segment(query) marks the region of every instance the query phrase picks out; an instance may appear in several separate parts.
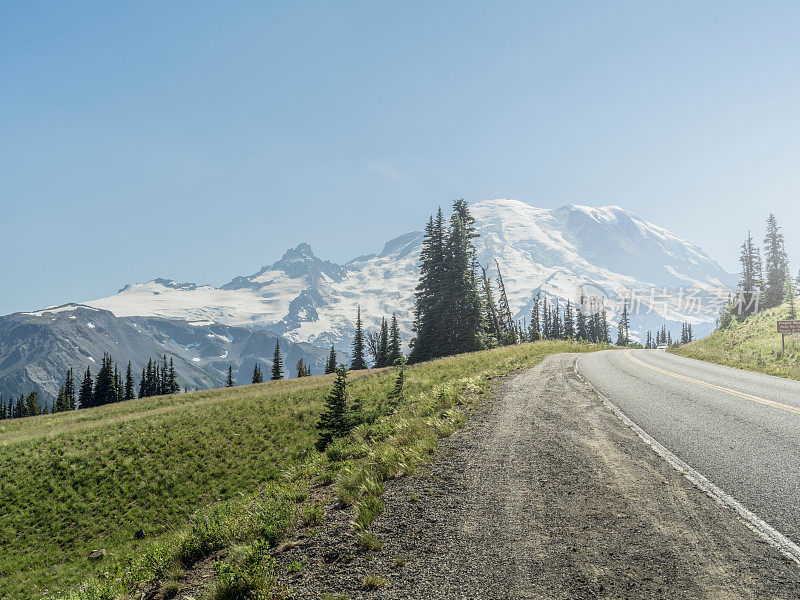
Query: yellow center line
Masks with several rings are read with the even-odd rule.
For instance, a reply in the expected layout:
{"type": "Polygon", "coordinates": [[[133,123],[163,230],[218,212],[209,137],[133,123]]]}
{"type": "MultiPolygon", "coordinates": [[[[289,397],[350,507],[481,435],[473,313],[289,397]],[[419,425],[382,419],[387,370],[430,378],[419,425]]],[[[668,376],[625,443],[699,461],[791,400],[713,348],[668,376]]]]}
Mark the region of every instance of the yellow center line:
{"type": "Polygon", "coordinates": [[[632,356],[630,350],[624,353],[630,360],[643,366],[663,374],[671,376],[682,380],[713,389],[755,402],[769,406],[788,412],[800,415],[800,408],[788,405],[778,402],[762,398],[732,389],[683,375],[657,367],[642,361],[632,356]]]}

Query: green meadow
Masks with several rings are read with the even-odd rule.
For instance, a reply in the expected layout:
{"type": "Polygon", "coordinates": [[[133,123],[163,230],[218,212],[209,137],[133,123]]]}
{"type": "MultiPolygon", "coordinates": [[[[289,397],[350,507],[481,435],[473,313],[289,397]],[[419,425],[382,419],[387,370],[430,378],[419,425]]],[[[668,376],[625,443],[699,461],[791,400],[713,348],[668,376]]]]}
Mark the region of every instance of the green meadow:
{"type": "MultiPolygon", "coordinates": [[[[81,599],[122,597],[140,583],[166,578],[173,569],[184,569],[215,550],[245,543],[259,549],[276,543],[298,523],[320,518],[318,507],[308,503],[306,489],[314,482],[335,482],[340,499],[355,507],[355,527],[366,530],[382,507],[380,500],[384,481],[411,472],[435,450],[438,438],[451,432],[463,422],[465,410],[490,389],[491,379],[519,368],[535,366],[545,355],[563,351],[584,352],[597,348],[587,344],[545,341],[456,356],[407,367],[404,400],[397,406],[387,401],[398,368],[354,372],[349,377],[350,399],[360,402],[367,420],[321,454],[313,448],[318,435],[315,426],[335,375],[319,376],[139,400],[72,412],[0,422],[0,598],[34,598],[49,594],[81,599]],[[106,557],[90,562],[88,554],[102,548],[106,557]],[[147,534],[143,539],[133,539],[139,528],[147,534]]],[[[263,574],[261,586],[272,585],[271,575],[263,574]]]]}

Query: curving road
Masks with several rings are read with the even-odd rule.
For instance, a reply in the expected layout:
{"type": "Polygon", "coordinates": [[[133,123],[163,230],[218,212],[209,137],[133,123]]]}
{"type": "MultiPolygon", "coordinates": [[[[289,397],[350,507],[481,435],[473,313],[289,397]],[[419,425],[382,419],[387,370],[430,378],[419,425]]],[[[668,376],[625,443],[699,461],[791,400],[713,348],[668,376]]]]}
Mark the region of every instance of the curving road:
{"type": "Polygon", "coordinates": [[[657,350],[616,350],[583,355],[578,361],[577,368],[581,375],[619,407],[648,434],[763,520],[796,543],[800,543],[800,382],[739,370],[681,357],[657,350]]]}

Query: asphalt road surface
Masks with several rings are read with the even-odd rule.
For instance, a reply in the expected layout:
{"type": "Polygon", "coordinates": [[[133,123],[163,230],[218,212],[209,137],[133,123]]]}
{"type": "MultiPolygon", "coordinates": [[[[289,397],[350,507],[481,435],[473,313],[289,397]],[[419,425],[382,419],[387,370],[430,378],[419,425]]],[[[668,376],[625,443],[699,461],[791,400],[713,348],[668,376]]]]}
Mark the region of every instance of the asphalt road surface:
{"type": "Polygon", "coordinates": [[[677,356],[658,350],[616,350],[583,355],[577,363],[578,371],[652,437],[763,520],[796,543],[800,543],[800,382],[730,368],[677,356]]]}

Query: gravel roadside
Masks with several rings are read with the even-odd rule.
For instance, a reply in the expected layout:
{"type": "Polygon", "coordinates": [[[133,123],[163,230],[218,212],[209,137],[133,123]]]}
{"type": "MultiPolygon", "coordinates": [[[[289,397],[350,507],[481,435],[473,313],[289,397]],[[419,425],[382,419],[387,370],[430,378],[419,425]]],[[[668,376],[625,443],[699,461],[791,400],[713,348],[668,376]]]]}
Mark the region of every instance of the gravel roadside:
{"type": "Polygon", "coordinates": [[[343,594],[348,598],[424,599],[579,598],[800,598],[800,569],[755,535],[732,512],[711,500],[663,461],[603,405],[573,371],[576,355],[556,355],[500,384],[495,396],[472,415],[466,427],[443,441],[427,475],[396,480],[387,486],[384,513],[373,523],[372,530],[384,543],[381,550],[363,550],[350,533],[347,511],[331,511],[326,525],[314,536],[282,554],[281,563],[301,565],[287,582],[295,590],[294,599],[318,599],[321,593],[343,594]],[[374,583],[385,587],[363,589],[367,576],[375,576],[374,583]]]}

